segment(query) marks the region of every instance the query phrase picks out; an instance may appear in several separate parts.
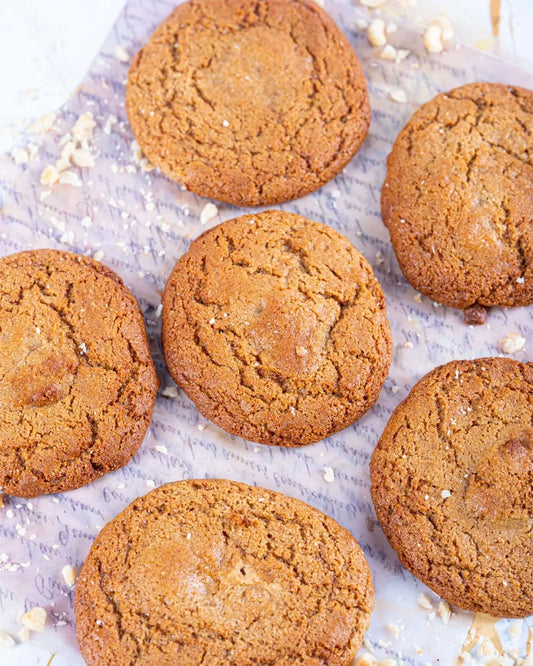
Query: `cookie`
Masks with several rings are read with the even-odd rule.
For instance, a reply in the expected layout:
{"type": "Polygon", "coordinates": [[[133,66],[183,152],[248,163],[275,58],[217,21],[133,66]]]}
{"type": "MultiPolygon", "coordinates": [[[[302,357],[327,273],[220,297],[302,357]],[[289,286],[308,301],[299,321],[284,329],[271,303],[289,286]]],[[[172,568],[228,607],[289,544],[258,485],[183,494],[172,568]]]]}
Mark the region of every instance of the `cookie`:
{"type": "Polygon", "coordinates": [[[30,497],[78,488],[127,463],[141,443],[149,423],[159,383],[151,357],[142,313],[136,300],[117,275],[102,264],[86,257],[54,250],[32,250],[0,258],[0,457],[0,489],[11,495],[30,497]]]}
{"type": "Polygon", "coordinates": [[[227,221],[199,236],[177,263],[166,284],[163,299],[162,339],[164,355],[170,373],[203,414],[227,431],[258,443],[295,446],[316,442],[352,424],[375,403],[391,363],[391,331],[386,317],[384,296],[369,264],[344,236],[324,225],[294,214],[272,210],[227,221]]]}
{"type": "Polygon", "coordinates": [[[311,0],[193,0],[179,5],[161,25],[131,63],[126,92],[126,108],[133,131],[144,154],[169,177],[178,181],[197,194],[241,206],[257,206],[287,201],[312,192],[336,176],[360,148],[371,120],[366,83],[361,66],[348,40],[325,11],[311,0]]]}
{"type": "Polygon", "coordinates": [[[533,298],[533,91],[492,83],[472,83],[439,95],[418,110],[400,133],[387,160],[387,172],[381,198],[383,220],[388,229],[401,268],[407,279],[416,289],[445,305],[466,310],[467,323],[478,324],[485,320],[481,307],[530,305],[533,298]]]}
{"type": "Polygon", "coordinates": [[[201,480],[169,483],[134,501],[100,532],[84,564],[77,582],[75,603],[78,643],[88,666],[154,664],[247,666],[251,664],[305,666],[349,666],[361,644],[370,619],[373,602],[373,588],[368,564],[354,537],[331,518],[304,503],[275,492],[226,480],[201,480]]]}
{"type": "Polygon", "coordinates": [[[378,518],[387,537],[403,565],[446,600],[465,609],[506,617],[523,617],[533,613],[533,546],[531,535],[533,512],[533,366],[505,358],[485,358],[472,361],[454,361],[435,369],[418,382],[405,401],[396,408],[373,454],[371,462],[372,496],[378,518]]]}

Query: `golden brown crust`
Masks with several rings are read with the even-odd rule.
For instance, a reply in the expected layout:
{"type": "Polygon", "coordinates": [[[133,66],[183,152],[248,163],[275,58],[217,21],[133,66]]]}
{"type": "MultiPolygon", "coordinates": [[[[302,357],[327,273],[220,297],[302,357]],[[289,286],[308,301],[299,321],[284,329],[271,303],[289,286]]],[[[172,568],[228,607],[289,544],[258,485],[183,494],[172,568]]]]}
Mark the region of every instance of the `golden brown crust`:
{"type": "Polygon", "coordinates": [[[372,495],[378,518],[387,537],[403,565],[446,600],[468,610],[485,612],[495,616],[521,617],[533,614],[533,426],[533,366],[504,358],[485,358],[472,361],[455,361],[435,369],[418,382],[405,401],[396,408],[374,452],[371,462],[372,495]]]}
{"type": "Polygon", "coordinates": [[[126,93],[126,108],[135,135],[145,155],[168,176],[182,183],[195,193],[241,206],[272,204],[296,198],[315,190],[337,175],[358,150],[366,135],[370,119],[370,112],[365,78],[360,64],[349,42],[326,12],[310,0],[191,0],[180,5],[157,29],[151,39],[134,58],[130,68],[126,93]]]}
{"type": "Polygon", "coordinates": [[[387,175],[382,191],[382,214],[403,272],[413,286],[436,301],[462,309],[478,304],[484,306],[512,306],[527,305],[533,302],[533,120],[533,92],[520,88],[491,83],[472,83],[439,95],[419,109],[398,136],[387,162],[387,175]]]}
{"type": "Polygon", "coordinates": [[[302,502],[268,490],[224,480],[202,480],[170,483],[136,500],[100,532],[78,577],[75,603],[78,643],[88,666],[136,666],[160,664],[231,666],[349,666],[359,647],[369,623],[374,591],[367,562],[355,539],[334,520],[302,502]]]}
{"type": "Polygon", "coordinates": [[[383,294],[369,264],[345,237],[325,225],[282,211],[268,211],[231,220],[206,232],[192,243],[188,252],[178,261],[165,287],[163,298],[162,342],[165,359],[171,375],[195,403],[200,412],[226,430],[257,442],[295,447],[317,441],[353,423],[375,403],[390,367],[392,343],[383,294]]]}
{"type": "Polygon", "coordinates": [[[4,257],[0,259],[0,437],[0,488],[10,494],[27,497],[77,488],[126,463],[139,447],[149,423],[159,383],[151,357],[142,314],[135,298],[113,271],[89,258],[55,250],[33,250],[4,257]]]}

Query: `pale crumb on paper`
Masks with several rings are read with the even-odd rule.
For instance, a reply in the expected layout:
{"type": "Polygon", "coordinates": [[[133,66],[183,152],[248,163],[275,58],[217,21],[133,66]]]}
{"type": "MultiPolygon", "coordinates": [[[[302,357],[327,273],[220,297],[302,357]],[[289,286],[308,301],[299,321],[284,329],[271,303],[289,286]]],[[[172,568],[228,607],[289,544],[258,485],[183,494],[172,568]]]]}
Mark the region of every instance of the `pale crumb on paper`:
{"type": "Polygon", "coordinates": [[[378,251],[375,255],[375,260],[377,265],[381,265],[384,263],[385,259],[381,251],[378,251]]]}
{"type": "Polygon", "coordinates": [[[101,250],[97,250],[93,256],[94,260],[98,261],[102,261],[104,257],[104,252],[101,250]]]}
{"type": "Polygon", "coordinates": [[[15,646],[15,641],[13,637],[9,633],[4,630],[0,630],[0,651],[9,649],[15,646]]]}
{"type": "Polygon", "coordinates": [[[76,576],[73,567],[69,565],[66,565],[62,567],[61,573],[66,584],[71,587],[74,585],[76,576]]]}
{"type": "Polygon", "coordinates": [[[359,19],[355,21],[355,26],[360,30],[365,30],[367,29],[369,24],[367,20],[363,19],[359,19]]]}
{"type": "Polygon", "coordinates": [[[387,658],[379,663],[379,666],[397,666],[397,662],[395,659],[391,658],[387,658]]]}
{"type": "Polygon", "coordinates": [[[360,4],[368,8],[376,8],[381,6],[387,0],[359,0],[360,4]]]}
{"type": "Polygon", "coordinates": [[[17,633],[17,637],[18,637],[20,641],[24,643],[29,641],[30,635],[30,631],[27,627],[23,626],[17,633]]]}
{"type": "Polygon", "coordinates": [[[430,22],[430,25],[434,25],[438,26],[441,30],[443,40],[446,41],[453,39],[454,35],[454,29],[449,19],[444,16],[434,17],[430,22]]]}
{"type": "Polygon", "coordinates": [[[91,227],[92,225],[92,221],[90,217],[87,216],[83,218],[80,223],[82,227],[87,228],[91,227]]]}
{"type": "Polygon", "coordinates": [[[510,333],[504,338],[500,342],[501,348],[504,353],[509,354],[513,354],[523,349],[526,343],[526,339],[519,333],[510,333]]]}
{"type": "Polygon", "coordinates": [[[178,397],[178,390],[176,386],[166,386],[162,391],[162,395],[165,397],[173,399],[178,397]]]}
{"type": "Polygon", "coordinates": [[[397,623],[390,623],[386,628],[391,632],[396,640],[399,636],[402,629],[397,623]]]}
{"type": "Polygon", "coordinates": [[[516,638],[520,635],[521,631],[521,623],[518,621],[512,624],[509,628],[509,633],[512,638],[516,638]]]}
{"type": "Polygon", "coordinates": [[[433,610],[433,606],[430,599],[429,598],[425,593],[420,593],[417,598],[417,603],[418,601],[419,606],[426,610],[433,610]]]}
{"type": "Polygon", "coordinates": [[[427,52],[431,54],[437,54],[442,52],[444,47],[443,43],[442,34],[442,30],[438,26],[434,25],[429,25],[426,29],[423,36],[424,46],[427,52]]]}
{"type": "Polygon", "coordinates": [[[203,226],[212,219],[218,215],[218,209],[216,205],[210,202],[204,206],[200,216],[200,221],[203,226]]]}
{"type": "Polygon", "coordinates": [[[418,303],[422,303],[422,295],[418,292],[414,294],[413,299],[414,301],[418,303]]]}
{"type": "Polygon", "coordinates": [[[91,139],[93,131],[96,126],[92,112],[85,112],[84,114],[80,115],[76,121],[72,130],[72,135],[75,140],[80,143],[84,140],[91,139]]]}
{"type": "Polygon", "coordinates": [[[361,655],[357,656],[354,662],[353,661],[353,666],[377,666],[377,661],[375,656],[367,652],[361,655]]]}
{"type": "Polygon", "coordinates": [[[406,103],[407,99],[406,95],[404,91],[400,89],[396,89],[389,92],[389,96],[391,100],[397,103],[403,104],[406,103]]]}
{"type": "Polygon", "coordinates": [[[380,54],[380,58],[384,60],[396,61],[398,54],[396,48],[390,44],[386,44],[380,54]]]}
{"type": "Polygon", "coordinates": [[[387,34],[392,34],[396,32],[397,32],[398,28],[397,24],[393,22],[388,22],[386,25],[386,26],[385,30],[387,34]]]}
{"type": "Polygon", "coordinates": [[[368,28],[367,35],[369,41],[372,46],[384,46],[387,42],[387,38],[385,32],[385,22],[381,19],[373,19],[368,28]]]}
{"type": "Polygon", "coordinates": [[[115,49],[114,56],[116,59],[123,63],[128,63],[130,59],[130,56],[126,49],[122,46],[121,45],[117,45],[115,49]]]}
{"type": "Polygon", "coordinates": [[[446,490],[442,490],[441,495],[441,496],[443,499],[447,499],[447,498],[451,497],[451,493],[449,490],[445,489],[446,490]]]}
{"type": "Polygon", "coordinates": [[[166,446],[164,445],[156,445],[155,448],[156,451],[163,454],[167,455],[168,454],[168,450],[166,446]]]}
{"type": "Polygon", "coordinates": [[[147,479],[145,482],[146,486],[152,488],[156,487],[155,486],[155,481],[151,479],[147,479]]]}
{"type": "Polygon", "coordinates": [[[420,655],[424,653],[423,652],[421,648],[417,645],[416,644],[413,646],[416,653],[420,655]]]}
{"type": "Polygon", "coordinates": [[[29,156],[28,151],[24,149],[19,147],[15,147],[11,152],[11,156],[15,163],[20,165],[25,164],[29,162],[29,156]]]}
{"type": "Polygon", "coordinates": [[[46,133],[50,131],[56,118],[56,115],[53,111],[42,116],[31,124],[28,128],[28,131],[32,133],[46,133]]]}
{"type": "Polygon", "coordinates": [[[445,601],[441,601],[438,606],[438,615],[442,620],[444,624],[448,624],[448,622],[451,616],[451,610],[449,604],[445,601]]]}
{"type": "Polygon", "coordinates": [[[82,182],[78,175],[71,171],[67,170],[60,172],[58,182],[61,184],[67,184],[76,187],[82,187],[82,182]]]}
{"type": "Polygon", "coordinates": [[[397,52],[396,63],[400,63],[402,62],[410,55],[410,51],[407,49],[401,49],[401,48],[397,50],[397,52]]]}
{"type": "Polygon", "coordinates": [[[163,309],[163,305],[161,302],[157,307],[156,312],[155,314],[158,318],[162,316],[163,309]]]}
{"type": "Polygon", "coordinates": [[[395,394],[399,392],[400,390],[400,386],[396,385],[393,385],[391,388],[392,393],[395,394]]]}
{"type": "Polygon", "coordinates": [[[479,653],[483,656],[497,656],[498,652],[494,644],[490,638],[485,637],[479,648],[479,653]]]}
{"type": "Polygon", "coordinates": [[[104,134],[109,135],[111,134],[111,131],[113,127],[117,122],[118,120],[116,116],[112,114],[110,114],[107,118],[105,123],[103,129],[104,134]]]}
{"type": "Polygon", "coordinates": [[[25,613],[22,617],[21,621],[22,627],[32,631],[40,632],[44,631],[47,617],[47,613],[44,608],[37,606],[25,613]]]}
{"type": "Polygon", "coordinates": [[[324,472],[323,477],[326,482],[331,483],[335,480],[335,477],[333,468],[329,466],[325,466],[324,468],[324,472]]]}
{"type": "Polygon", "coordinates": [[[43,170],[40,177],[40,181],[41,185],[45,186],[49,186],[55,184],[59,181],[59,173],[54,165],[48,164],[43,170]]]}
{"type": "Polygon", "coordinates": [[[409,340],[404,343],[403,347],[409,349],[413,348],[413,343],[409,340]]]}
{"type": "Polygon", "coordinates": [[[88,147],[83,147],[74,150],[71,157],[73,164],[79,167],[84,167],[89,168],[95,166],[95,158],[93,154],[89,151],[88,147]]]}

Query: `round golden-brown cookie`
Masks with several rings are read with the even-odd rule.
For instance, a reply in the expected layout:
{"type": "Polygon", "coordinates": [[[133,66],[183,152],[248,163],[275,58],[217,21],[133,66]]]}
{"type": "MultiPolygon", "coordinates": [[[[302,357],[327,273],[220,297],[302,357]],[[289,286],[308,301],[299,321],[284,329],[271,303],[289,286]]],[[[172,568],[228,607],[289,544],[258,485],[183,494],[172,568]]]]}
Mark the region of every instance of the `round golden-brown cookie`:
{"type": "Polygon", "coordinates": [[[316,442],[348,426],[363,415],[375,403],[390,367],[392,342],[383,293],[368,263],[346,238],[326,225],[292,214],[275,210],[229,220],[199,236],[177,263],[166,284],[163,300],[162,342],[166,363],[173,378],[196,404],[200,412],[227,431],[260,443],[295,446],[316,442]]]}
{"type": "Polygon", "coordinates": [[[294,199],[317,189],[337,175],[358,150],[366,135],[370,119],[370,112],[365,78],[360,64],[348,40],[325,11],[311,0],[191,0],[178,6],[160,26],[131,62],[126,93],[126,108],[133,131],[145,155],[169,177],[178,181],[197,194],[242,206],[266,205],[294,199]]]}
{"type": "Polygon", "coordinates": [[[373,454],[371,462],[372,495],[378,518],[388,539],[403,565],[446,600],[468,610],[485,612],[494,616],[519,617],[533,614],[533,425],[533,366],[504,358],[485,358],[472,361],[455,361],[437,368],[421,379],[394,412],[373,454]]]}
{"type": "Polygon", "coordinates": [[[307,504],[272,491],[224,480],[201,480],[169,483],[134,501],[100,532],[78,577],[75,602],[78,643],[88,666],[132,666],[136,664],[178,664],[182,666],[239,666],[275,664],[282,666],[349,666],[361,644],[370,620],[373,602],[373,589],[369,567],[359,546],[351,534],[332,519],[307,504]]]}
{"type": "Polygon", "coordinates": [[[77,488],[125,464],[138,449],[149,423],[159,383],[151,357],[142,314],[137,301],[115,273],[100,263],[86,257],[54,250],[32,250],[0,258],[0,467],[0,489],[9,494],[30,497],[77,488]]]}
{"type": "Polygon", "coordinates": [[[387,175],[382,191],[382,214],[403,273],[414,287],[440,303],[465,310],[467,323],[483,323],[481,306],[517,306],[533,304],[533,92],[522,88],[492,83],[472,83],[439,95],[418,110],[400,133],[387,160],[387,175]]]}

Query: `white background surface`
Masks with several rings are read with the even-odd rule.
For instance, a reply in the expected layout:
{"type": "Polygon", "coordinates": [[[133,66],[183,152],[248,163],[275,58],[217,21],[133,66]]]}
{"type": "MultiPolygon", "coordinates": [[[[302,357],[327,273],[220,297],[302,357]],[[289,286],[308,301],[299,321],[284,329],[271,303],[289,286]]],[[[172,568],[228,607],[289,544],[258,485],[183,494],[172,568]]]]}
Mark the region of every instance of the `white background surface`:
{"type": "MultiPolygon", "coordinates": [[[[0,88],[2,92],[0,110],[0,150],[7,150],[13,143],[17,128],[51,110],[57,109],[72,93],[93,59],[126,0],[0,0],[0,88]]],[[[500,36],[495,41],[492,37],[490,14],[490,0],[418,0],[414,7],[403,8],[417,0],[397,0],[398,10],[403,10],[408,21],[422,28],[431,17],[444,13],[452,22],[458,37],[462,42],[482,47],[511,60],[533,62],[533,0],[501,0],[500,36]]]]}

